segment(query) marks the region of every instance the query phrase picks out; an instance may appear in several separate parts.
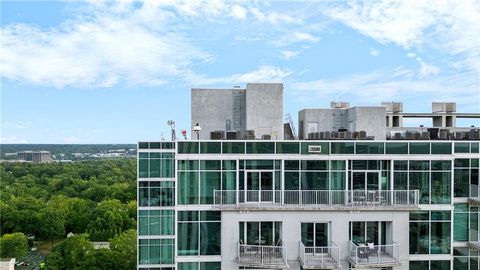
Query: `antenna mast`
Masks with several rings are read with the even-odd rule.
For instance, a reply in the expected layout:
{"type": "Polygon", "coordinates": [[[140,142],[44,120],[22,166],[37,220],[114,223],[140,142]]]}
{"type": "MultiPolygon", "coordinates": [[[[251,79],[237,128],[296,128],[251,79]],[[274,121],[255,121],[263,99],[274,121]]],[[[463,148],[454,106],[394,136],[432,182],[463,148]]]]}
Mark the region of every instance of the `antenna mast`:
{"type": "Polygon", "coordinates": [[[172,142],[176,140],[175,127],[175,121],[171,120],[168,120],[167,123],[171,128],[171,140],[172,142]]]}

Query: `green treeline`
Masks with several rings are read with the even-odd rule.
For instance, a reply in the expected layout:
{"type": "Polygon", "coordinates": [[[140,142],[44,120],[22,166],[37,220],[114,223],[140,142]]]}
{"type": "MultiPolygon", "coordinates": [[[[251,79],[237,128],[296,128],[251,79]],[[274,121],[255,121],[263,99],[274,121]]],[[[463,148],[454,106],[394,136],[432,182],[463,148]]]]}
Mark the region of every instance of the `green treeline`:
{"type": "MultiPolygon", "coordinates": [[[[92,262],[96,260],[107,260],[106,256],[109,255],[110,260],[119,262],[120,258],[110,257],[115,256],[125,257],[125,253],[120,255],[119,249],[99,250],[90,253],[96,256],[89,255],[89,262],[99,267],[73,266],[69,256],[65,256],[60,252],[68,252],[71,256],[81,256],[73,251],[67,249],[81,245],[82,241],[87,243],[84,250],[90,250],[91,241],[116,241],[116,246],[121,246],[122,239],[135,248],[135,233],[128,230],[136,228],[136,159],[120,159],[116,160],[89,161],[73,163],[57,163],[43,164],[21,163],[0,163],[0,228],[2,236],[9,234],[20,232],[26,235],[33,235],[38,239],[50,240],[53,247],[53,239],[65,238],[68,233],[75,233],[75,237],[71,237],[55,248],[53,252],[46,259],[48,269],[120,269],[115,266],[103,268],[92,262]],[[130,238],[124,234],[130,232],[130,238]]],[[[130,266],[135,266],[136,251],[134,249],[130,257],[126,257],[134,262],[130,266]]],[[[126,267],[122,269],[135,269],[126,267]]]]}

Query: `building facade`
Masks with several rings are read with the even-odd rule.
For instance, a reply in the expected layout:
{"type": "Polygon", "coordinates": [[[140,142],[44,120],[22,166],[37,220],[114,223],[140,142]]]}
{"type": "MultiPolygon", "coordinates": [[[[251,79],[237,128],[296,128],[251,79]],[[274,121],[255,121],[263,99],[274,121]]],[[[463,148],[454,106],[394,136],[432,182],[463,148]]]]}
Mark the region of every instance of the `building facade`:
{"type": "Polygon", "coordinates": [[[451,103],[434,103],[431,114],[420,116],[432,118],[433,127],[428,130],[403,127],[403,118],[419,116],[403,113],[402,103],[385,103],[380,106],[350,108],[349,103],[332,103],[332,109],[310,109],[299,112],[299,134],[297,139],[293,128],[289,128],[290,140],[285,140],[290,123],[283,124],[283,84],[248,84],[245,89],[192,89],[192,127],[198,123],[202,128],[197,140],[138,142],[138,269],[164,270],[271,269],[348,269],[479,270],[479,205],[479,131],[473,128],[458,128],[454,126],[457,117],[480,118],[480,113],[459,114],[451,103]]]}
{"type": "Polygon", "coordinates": [[[36,163],[48,163],[53,161],[52,158],[51,153],[48,151],[23,151],[21,152],[17,152],[17,160],[36,163]]]}

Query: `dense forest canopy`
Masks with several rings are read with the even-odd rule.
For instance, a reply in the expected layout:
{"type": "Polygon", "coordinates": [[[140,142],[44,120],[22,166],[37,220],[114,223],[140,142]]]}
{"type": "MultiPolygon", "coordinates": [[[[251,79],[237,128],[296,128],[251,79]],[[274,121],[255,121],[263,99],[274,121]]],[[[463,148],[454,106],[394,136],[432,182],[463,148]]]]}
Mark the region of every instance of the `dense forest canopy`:
{"type": "MultiPolygon", "coordinates": [[[[71,243],[75,241],[115,241],[116,245],[121,245],[122,238],[135,248],[135,242],[132,238],[136,231],[125,234],[128,230],[136,229],[136,159],[111,159],[109,160],[86,161],[71,163],[50,163],[44,164],[22,163],[0,163],[0,227],[2,236],[7,234],[22,233],[28,236],[34,235],[38,239],[52,240],[53,246],[53,239],[63,239],[70,232],[80,236],[61,244],[56,247],[46,260],[48,269],[74,269],[66,265],[62,268],[62,263],[67,263],[68,258],[60,254],[66,249],[79,245],[71,243]]],[[[100,256],[123,256],[118,248],[106,251],[94,252],[100,256]]],[[[89,256],[89,262],[95,265],[95,261],[101,259],[89,256]]],[[[135,265],[135,252],[131,252],[133,262],[130,266],[135,265]]],[[[120,258],[111,260],[117,262],[120,258]]],[[[117,266],[109,269],[118,269],[117,266]]]]}

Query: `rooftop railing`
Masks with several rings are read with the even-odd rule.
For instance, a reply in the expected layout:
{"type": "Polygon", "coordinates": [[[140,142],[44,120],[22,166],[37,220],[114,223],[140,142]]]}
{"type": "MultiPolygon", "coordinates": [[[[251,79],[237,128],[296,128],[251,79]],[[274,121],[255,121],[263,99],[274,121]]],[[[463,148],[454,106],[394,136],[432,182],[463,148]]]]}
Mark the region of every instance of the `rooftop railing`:
{"type": "Polygon", "coordinates": [[[400,263],[399,256],[399,246],[396,242],[392,242],[392,244],[385,245],[363,244],[358,245],[350,241],[349,242],[349,255],[348,257],[351,262],[356,265],[369,266],[386,267],[390,265],[395,265],[400,263]]]}
{"type": "Polygon", "coordinates": [[[288,268],[287,261],[286,246],[280,245],[281,246],[263,245],[247,245],[239,243],[238,246],[238,258],[240,266],[251,267],[264,267],[269,268],[273,267],[278,268],[288,268]]]}
{"type": "Polygon", "coordinates": [[[316,206],[320,207],[331,206],[370,207],[386,207],[409,206],[414,207],[419,205],[419,190],[384,190],[380,191],[364,190],[290,190],[281,191],[277,190],[214,190],[214,205],[247,205],[251,206],[257,204],[265,206],[268,205],[293,206],[316,206]]]}
{"type": "Polygon", "coordinates": [[[299,247],[299,256],[302,267],[313,268],[329,269],[333,269],[338,267],[340,262],[339,248],[334,242],[330,242],[330,246],[320,247],[305,247],[303,243],[300,240],[299,247]]]}

